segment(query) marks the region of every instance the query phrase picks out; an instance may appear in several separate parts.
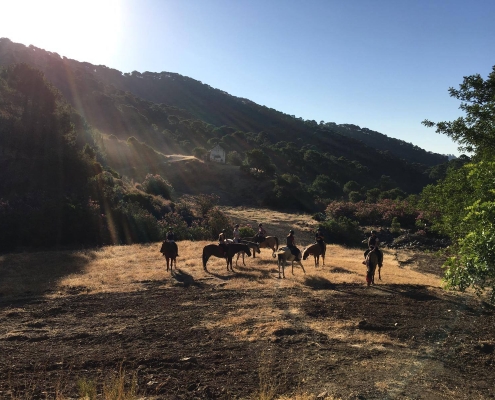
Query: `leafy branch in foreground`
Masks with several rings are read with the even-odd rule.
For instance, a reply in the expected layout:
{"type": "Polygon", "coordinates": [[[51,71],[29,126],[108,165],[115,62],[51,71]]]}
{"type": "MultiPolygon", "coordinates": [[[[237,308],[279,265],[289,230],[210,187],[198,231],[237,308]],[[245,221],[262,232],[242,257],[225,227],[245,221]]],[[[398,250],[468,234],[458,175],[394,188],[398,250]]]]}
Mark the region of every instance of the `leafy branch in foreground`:
{"type": "Polygon", "coordinates": [[[445,263],[446,271],[445,278],[447,287],[458,289],[462,291],[472,287],[479,295],[487,289],[491,290],[491,301],[495,302],[495,166],[493,155],[495,148],[495,65],[485,81],[479,74],[465,77],[459,89],[449,88],[450,96],[462,101],[460,108],[466,115],[451,122],[434,123],[425,119],[422,123],[429,127],[436,127],[436,132],[445,134],[460,144],[460,148],[474,153],[473,163],[465,165],[458,169],[448,171],[446,178],[437,184],[426,187],[422,194],[422,203],[436,231],[449,235],[454,241],[453,256],[445,263]]]}

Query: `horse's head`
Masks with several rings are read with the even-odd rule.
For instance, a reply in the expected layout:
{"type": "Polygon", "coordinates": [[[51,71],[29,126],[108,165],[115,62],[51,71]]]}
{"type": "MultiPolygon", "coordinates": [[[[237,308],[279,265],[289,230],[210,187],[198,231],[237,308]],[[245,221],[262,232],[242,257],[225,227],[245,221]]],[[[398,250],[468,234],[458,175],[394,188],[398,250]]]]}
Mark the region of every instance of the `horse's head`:
{"type": "Polygon", "coordinates": [[[245,245],[246,249],[244,251],[249,258],[251,256],[251,252],[249,246],[245,245]]]}
{"type": "Polygon", "coordinates": [[[259,244],[256,243],[253,250],[257,253],[260,254],[260,249],[259,244]]]}

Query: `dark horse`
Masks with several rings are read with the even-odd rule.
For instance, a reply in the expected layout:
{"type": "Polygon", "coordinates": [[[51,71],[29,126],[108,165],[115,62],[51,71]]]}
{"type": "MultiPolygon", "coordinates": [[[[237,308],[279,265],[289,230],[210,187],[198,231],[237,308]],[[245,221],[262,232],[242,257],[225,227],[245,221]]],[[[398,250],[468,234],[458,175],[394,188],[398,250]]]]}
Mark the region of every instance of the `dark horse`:
{"type": "Polygon", "coordinates": [[[174,265],[176,269],[176,259],[178,252],[178,247],[176,243],[174,242],[170,242],[164,241],[162,244],[160,251],[165,257],[167,266],[167,271],[169,271],[169,263],[170,265],[170,271],[174,265]]]}
{"type": "Polygon", "coordinates": [[[378,254],[374,251],[370,251],[367,256],[365,263],[367,267],[367,272],[366,276],[367,286],[374,285],[374,279],[377,266],[378,268],[378,272],[379,280],[381,280],[381,267],[379,264],[379,258],[378,254]]]}
{"type": "Polygon", "coordinates": [[[202,257],[204,270],[207,271],[206,264],[209,258],[213,256],[220,258],[227,258],[227,271],[229,271],[229,265],[232,272],[233,270],[232,263],[232,259],[234,255],[240,252],[245,252],[250,258],[251,252],[249,246],[245,244],[241,243],[226,244],[226,255],[224,252],[222,247],[218,245],[214,244],[207,245],[203,249],[203,253],[202,257]]]}

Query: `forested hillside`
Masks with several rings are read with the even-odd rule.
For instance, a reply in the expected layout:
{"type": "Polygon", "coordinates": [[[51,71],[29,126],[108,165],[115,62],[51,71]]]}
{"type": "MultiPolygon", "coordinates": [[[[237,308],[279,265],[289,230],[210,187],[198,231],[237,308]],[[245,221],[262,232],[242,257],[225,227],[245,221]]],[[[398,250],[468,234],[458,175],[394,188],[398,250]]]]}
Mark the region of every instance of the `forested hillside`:
{"type": "Polygon", "coordinates": [[[0,197],[4,248],[15,248],[23,244],[45,246],[79,243],[128,243],[161,239],[167,224],[175,226],[184,237],[212,238],[230,222],[215,207],[216,203],[258,206],[306,212],[323,212],[331,201],[357,203],[357,214],[363,211],[361,204],[374,204],[380,201],[401,201],[422,190],[426,185],[444,177],[452,164],[445,157],[428,153],[416,148],[415,162],[406,161],[408,146],[357,126],[305,121],[230,95],[177,74],[165,73],[124,74],[106,67],[67,59],[41,49],[16,44],[7,39],[0,39],[1,78],[0,83],[0,144],[2,169],[0,197]],[[227,151],[226,165],[205,161],[205,155],[217,143],[227,151]],[[389,142],[388,148],[378,149],[366,144],[367,136],[373,137],[372,142],[389,142]],[[394,154],[396,144],[404,150],[399,157],[394,154]]]}
{"type": "Polygon", "coordinates": [[[102,134],[113,135],[122,141],[132,137],[164,154],[176,153],[200,155],[218,143],[230,154],[229,162],[234,165],[245,164],[248,158],[246,152],[259,148],[268,157],[278,175],[289,174],[296,175],[303,184],[311,185],[319,175],[325,175],[340,188],[322,196],[342,196],[344,184],[354,180],[365,190],[377,187],[388,190],[396,187],[407,193],[418,192],[431,181],[429,177],[431,167],[446,162],[447,157],[427,152],[417,147],[353,125],[343,125],[303,120],[231,95],[190,78],[167,72],[124,73],[107,67],[71,60],[38,48],[13,43],[7,39],[0,39],[0,64],[7,65],[17,62],[25,62],[42,70],[49,81],[53,83],[88,122],[102,134]]]}

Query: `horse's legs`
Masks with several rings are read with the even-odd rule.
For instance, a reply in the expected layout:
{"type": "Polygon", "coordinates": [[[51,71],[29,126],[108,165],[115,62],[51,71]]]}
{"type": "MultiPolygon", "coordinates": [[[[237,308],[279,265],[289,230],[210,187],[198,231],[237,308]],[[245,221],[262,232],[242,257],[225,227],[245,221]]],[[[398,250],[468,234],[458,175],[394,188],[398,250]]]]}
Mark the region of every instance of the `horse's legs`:
{"type": "Polygon", "coordinates": [[[381,282],[381,268],[382,267],[378,266],[378,273],[379,279],[381,282]]]}

